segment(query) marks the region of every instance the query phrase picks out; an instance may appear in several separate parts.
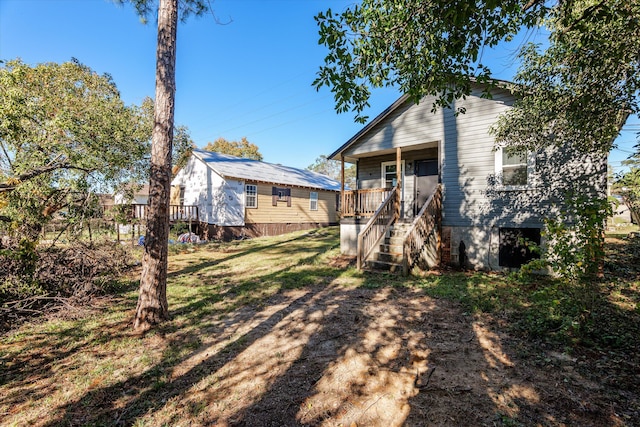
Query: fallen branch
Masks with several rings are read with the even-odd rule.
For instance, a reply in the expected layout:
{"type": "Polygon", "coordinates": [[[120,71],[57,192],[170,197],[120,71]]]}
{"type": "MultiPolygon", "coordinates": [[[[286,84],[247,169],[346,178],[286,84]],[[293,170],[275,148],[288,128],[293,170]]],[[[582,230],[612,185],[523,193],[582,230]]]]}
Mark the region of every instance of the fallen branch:
{"type": "Polygon", "coordinates": [[[437,368],[435,366],[432,368],[430,368],[426,375],[427,375],[426,382],[423,384],[418,384],[420,379],[419,372],[420,371],[416,371],[416,376],[414,382],[414,386],[420,390],[425,389],[428,385],[431,377],[437,368]]]}

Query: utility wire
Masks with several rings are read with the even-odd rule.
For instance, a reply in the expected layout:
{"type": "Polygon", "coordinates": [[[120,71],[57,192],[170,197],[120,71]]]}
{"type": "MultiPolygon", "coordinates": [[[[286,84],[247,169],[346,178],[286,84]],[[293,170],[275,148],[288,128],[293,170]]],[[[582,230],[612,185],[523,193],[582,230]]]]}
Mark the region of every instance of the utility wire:
{"type": "Polygon", "coordinates": [[[231,131],[236,130],[240,128],[246,127],[280,115],[290,111],[295,110],[308,105],[316,103],[319,100],[325,99],[331,95],[326,95],[322,97],[314,99],[310,101],[290,107],[275,113],[260,118],[249,122],[247,122],[235,127],[229,128],[221,132],[221,135],[231,131]]]}

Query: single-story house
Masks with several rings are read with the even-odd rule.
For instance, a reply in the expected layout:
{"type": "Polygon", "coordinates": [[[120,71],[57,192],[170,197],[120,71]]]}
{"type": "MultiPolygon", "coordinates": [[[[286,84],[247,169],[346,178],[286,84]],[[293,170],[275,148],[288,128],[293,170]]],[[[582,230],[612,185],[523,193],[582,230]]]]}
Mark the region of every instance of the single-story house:
{"type": "Polygon", "coordinates": [[[282,234],[292,231],[314,228],[338,223],[337,207],[341,185],[338,181],[311,171],[198,149],[194,150],[185,167],[178,172],[172,182],[171,204],[198,206],[201,237],[224,239],[282,234]]]}
{"type": "Polygon", "coordinates": [[[469,97],[455,101],[451,108],[432,109],[434,97],[426,96],[417,105],[407,96],[401,97],[334,152],[328,158],[357,165],[357,189],[342,192],[341,211],[341,252],[357,256],[360,267],[375,263],[403,269],[405,273],[417,263],[425,267],[448,264],[480,269],[498,269],[518,267],[536,255],[524,242],[545,243],[541,231],[545,217],[561,210],[570,192],[606,195],[607,156],[591,156],[580,154],[569,145],[561,148],[546,148],[533,153],[513,154],[497,146],[490,130],[500,114],[511,108],[516,99],[506,85],[491,89],[491,98],[482,97],[484,87],[477,83],[469,97]],[[457,108],[464,108],[465,114],[456,114],[457,108]]]}
{"type": "Polygon", "coordinates": [[[149,185],[147,184],[136,186],[130,185],[122,191],[116,193],[113,198],[115,204],[127,204],[144,205],[148,205],[149,197],[149,185]]]}
{"type": "Polygon", "coordinates": [[[144,222],[148,210],[147,208],[149,200],[149,184],[141,185],[127,185],[122,191],[116,192],[113,196],[113,205],[109,207],[105,205],[105,210],[114,208],[114,205],[128,205],[119,207],[126,209],[125,216],[127,223],[116,225],[118,232],[122,234],[128,234],[136,231],[136,224],[138,228],[136,233],[141,233],[140,226],[142,225],[147,226],[144,222]]]}

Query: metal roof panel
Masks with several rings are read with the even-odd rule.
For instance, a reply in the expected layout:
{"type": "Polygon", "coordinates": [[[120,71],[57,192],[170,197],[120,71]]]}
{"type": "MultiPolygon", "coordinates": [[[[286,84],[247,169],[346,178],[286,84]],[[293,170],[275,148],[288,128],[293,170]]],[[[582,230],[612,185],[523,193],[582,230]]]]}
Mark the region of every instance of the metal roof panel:
{"type": "Polygon", "coordinates": [[[315,188],[334,191],[340,191],[341,186],[340,182],[318,173],[312,171],[259,161],[251,159],[242,158],[220,153],[207,151],[200,149],[194,149],[193,153],[217,173],[223,177],[266,182],[277,184],[315,188]]]}

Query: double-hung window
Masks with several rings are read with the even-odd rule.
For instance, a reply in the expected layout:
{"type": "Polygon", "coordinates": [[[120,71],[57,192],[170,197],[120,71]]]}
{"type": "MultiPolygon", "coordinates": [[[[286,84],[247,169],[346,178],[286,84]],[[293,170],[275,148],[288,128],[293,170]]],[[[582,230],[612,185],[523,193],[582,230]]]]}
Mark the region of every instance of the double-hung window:
{"type": "MultiPolygon", "coordinates": [[[[385,162],[381,163],[381,172],[382,180],[381,185],[385,188],[389,189],[397,186],[397,164],[394,160],[390,162],[385,162]]],[[[402,159],[401,166],[401,179],[404,180],[404,166],[405,162],[402,159]]]]}
{"type": "Polygon", "coordinates": [[[313,211],[317,211],[318,209],[318,192],[310,192],[310,210],[313,211]]]}
{"type": "Polygon", "coordinates": [[[508,189],[523,189],[531,185],[531,176],[533,160],[531,153],[527,152],[514,152],[500,147],[496,152],[495,171],[500,185],[508,189]]]}
{"type": "Polygon", "coordinates": [[[248,184],[246,185],[245,186],[245,204],[246,208],[257,208],[257,186],[255,185],[248,184]]]}

